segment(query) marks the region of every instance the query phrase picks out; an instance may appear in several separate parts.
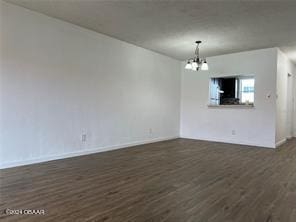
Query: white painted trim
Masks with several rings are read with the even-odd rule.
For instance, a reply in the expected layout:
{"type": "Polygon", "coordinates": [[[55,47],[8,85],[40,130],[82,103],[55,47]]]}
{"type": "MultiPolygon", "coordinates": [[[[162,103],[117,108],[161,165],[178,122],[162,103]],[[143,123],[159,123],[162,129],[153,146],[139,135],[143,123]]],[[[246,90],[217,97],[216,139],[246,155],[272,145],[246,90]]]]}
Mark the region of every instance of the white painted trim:
{"type": "Polygon", "coordinates": [[[278,147],[285,143],[287,141],[287,137],[286,139],[281,140],[276,143],[276,147],[278,147]]]}
{"type": "Polygon", "coordinates": [[[86,155],[96,153],[114,150],[119,149],[126,148],[134,146],[147,144],[152,143],[169,140],[180,138],[178,136],[174,136],[172,137],[166,137],[158,138],[147,140],[140,141],[123,144],[111,146],[102,147],[98,148],[85,150],[81,150],[76,152],[67,153],[59,155],[48,156],[35,159],[31,159],[23,161],[19,161],[8,163],[3,163],[5,164],[0,163],[0,169],[2,169],[20,166],[38,163],[67,158],[78,156],[86,155]]]}
{"type": "Polygon", "coordinates": [[[268,148],[272,149],[276,148],[275,146],[271,146],[267,144],[262,144],[252,143],[240,141],[231,140],[227,139],[228,140],[223,140],[216,138],[202,138],[186,137],[180,136],[180,138],[189,139],[199,140],[212,142],[216,142],[225,143],[234,144],[250,146],[254,146],[262,148],[268,148]]]}

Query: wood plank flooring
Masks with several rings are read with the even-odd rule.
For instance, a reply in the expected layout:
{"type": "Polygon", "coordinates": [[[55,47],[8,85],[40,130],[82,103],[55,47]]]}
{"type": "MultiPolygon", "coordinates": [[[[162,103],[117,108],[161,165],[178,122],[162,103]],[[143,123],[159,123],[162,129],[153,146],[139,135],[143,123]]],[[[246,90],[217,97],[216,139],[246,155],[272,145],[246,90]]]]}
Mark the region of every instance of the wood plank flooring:
{"type": "Polygon", "coordinates": [[[26,222],[31,221],[45,222],[52,221],[61,222],[65,221],[74,222],[94,221],[99,222],[140,222],[144,221],[165,222],[296,222],[296,139],[292,139],[276,150],[229,144],[183,139],[167,141],[107,152],[8,169],[0,171],[0,221],[26,222]],[[6,208],[13,209],[45,209],[45,215],[8,215],[3,213],[6,208]]]}

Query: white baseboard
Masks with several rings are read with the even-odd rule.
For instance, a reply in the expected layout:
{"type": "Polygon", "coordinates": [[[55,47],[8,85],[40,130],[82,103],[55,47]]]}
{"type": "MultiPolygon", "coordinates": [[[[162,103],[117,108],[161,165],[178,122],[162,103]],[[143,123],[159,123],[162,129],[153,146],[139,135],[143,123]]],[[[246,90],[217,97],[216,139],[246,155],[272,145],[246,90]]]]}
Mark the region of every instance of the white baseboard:
{"type": "Polygon", "coordinates": [[[281,140],[276,143],[276,147],[278,147],[285,143],[287,141],[287,137],[286,139],[281,140]]]}
{"type": "Polygon", "coordinates": [[[275,147],[268,144],[263,144],[253,143],[241,141],[229,140],[225,140],[217,138],[200,138],[192,137],[182,136],[181,134],[180,138],[190,139],[199,140],[207,141],[212,142],[216,142],[225,143],[236,144],[240,145],[253,146],[263,148],[267,148],[274,149],[275,147]]]}
{"type": "Polygon", "coordinates": [[[178,136],[174,136],[172,137],[168,137],[156,138],[147,140],[139,141],[128,143],[111,146],[102,147],[94,149],[80,150],[80,151],[62,154],[50,156],[42,157],[39,158],[20,161],[12,162],[8,163],[0,164],[0,169],[4,169],[14,167],[32,164],[38,163],[67,158],[78,156],[86,155],[96,153],[114,150],[119,149],[126,148],[134,146],[147,144],[152,143],[175,139],[180,137],[178,136]]]}

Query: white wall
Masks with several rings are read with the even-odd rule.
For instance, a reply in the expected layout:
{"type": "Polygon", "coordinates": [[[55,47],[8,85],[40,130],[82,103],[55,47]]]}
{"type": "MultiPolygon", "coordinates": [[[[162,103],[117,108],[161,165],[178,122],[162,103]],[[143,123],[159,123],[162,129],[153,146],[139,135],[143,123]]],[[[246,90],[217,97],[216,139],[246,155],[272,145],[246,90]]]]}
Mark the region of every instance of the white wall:
{"type": "Polygon", "coordinates": [[[0,167],[5,167],[57,158],[135,144],[148,142],[178,137],[179,133],[180,83],[180,62],[158,54],[100,34],[6,3],[1,2],[1,46],[0,50],[1,54],[0,141],[1,156],[0,167]],[[87,142],[81,142],[81,134],[87,134],[87,142]]]}
{"type": "Polygon", "coordinates": [[[293,108],[294,106],[293,111],[293,115],[292,119],[293,125],[293,136],[296,137],[296,66],[295,63],[292,71],[293,77],[293,108]]]}
{"type": "Polygon", "coordinates": [[[293,133],[293,93],[293,77],[288,77],[288,73],[293,75],[294,71],[294,64],[278,49],[277,56],[277,91],[276,114],[276,143],[279,144],[283,143],[286,139],[292,137],[293,133]]]}
{"type": "MultiPolygon", "coordinates": [[[[294,73],[293,69],[292,69],[288,78],[287,96],[287,124],[286,137],[288,138],[292,138],[294,135],[294,126],[293,122],[294,106],[294,97],[295,99],[294,90],[294,73]]],[[[292,62],[291,65],[293,65],[292,62]]]]}
{"type": "Polygon", "coordinates": [[[182,69],[181,100],[181,125],[180,133],[181,137],[206,140],[215,141],[254,145],[275,148],[275,142],[276,96],[276,88],[277,48],[266,49],[244,52],[219,56],[208,58],[209,71],[202,71],[196,72],[188,70],[182,69]],[[251,109],[227,108],[208,108],[209,78],[213,76],[246,75],[255,75],[255,108],[251,109]],[[232,135],[232,130],[236,130],[236,135],[232,135]],[[267,98],[268,94],[270,94],[271,98],[267,98]]]}

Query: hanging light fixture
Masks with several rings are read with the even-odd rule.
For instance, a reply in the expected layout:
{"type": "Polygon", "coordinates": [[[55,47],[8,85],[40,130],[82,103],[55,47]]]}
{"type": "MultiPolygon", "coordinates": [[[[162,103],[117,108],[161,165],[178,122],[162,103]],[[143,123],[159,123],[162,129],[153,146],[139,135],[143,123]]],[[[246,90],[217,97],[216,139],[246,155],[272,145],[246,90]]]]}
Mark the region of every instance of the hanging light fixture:
{"type": "Polygon", "coordinates": [[[200,58],[199,49],[199,44],[203,43],[200,41],[196,41],[195,43],[197,44],[195,52],[195,57],[193,58],[188,59],[186,65],[185,64],[185,69],[190,69],[196,71],[198,71],[200,69],[204,71],[205,71],[209,69],[207,62],[205,58],[204,59],[200,58]]]}

